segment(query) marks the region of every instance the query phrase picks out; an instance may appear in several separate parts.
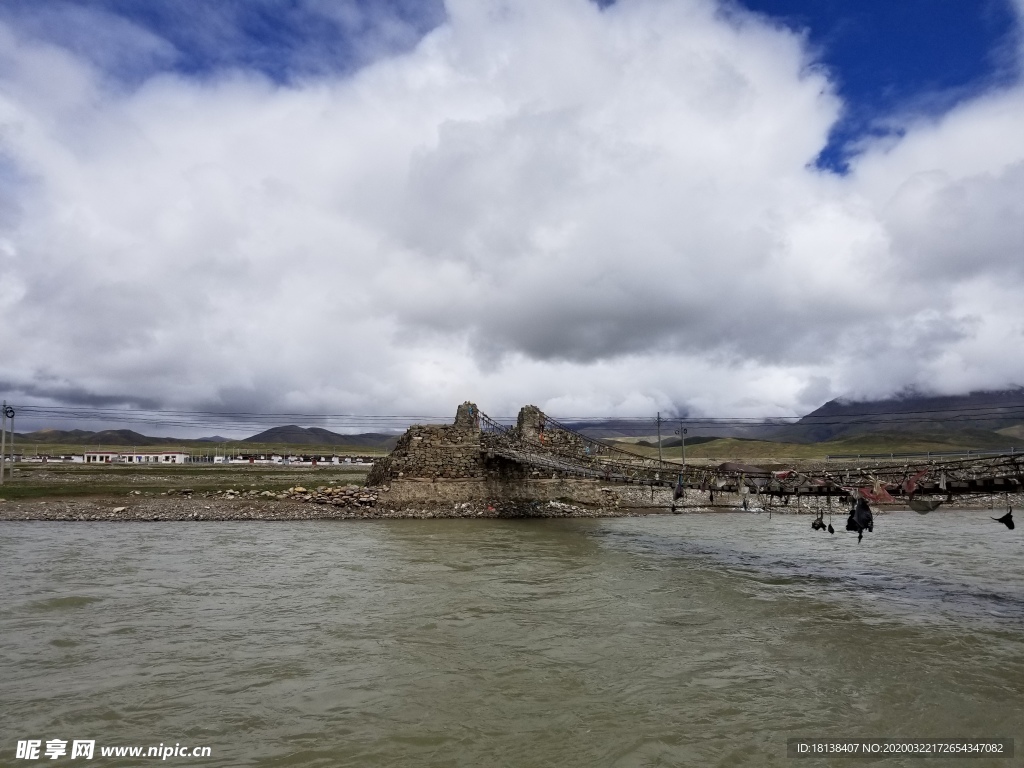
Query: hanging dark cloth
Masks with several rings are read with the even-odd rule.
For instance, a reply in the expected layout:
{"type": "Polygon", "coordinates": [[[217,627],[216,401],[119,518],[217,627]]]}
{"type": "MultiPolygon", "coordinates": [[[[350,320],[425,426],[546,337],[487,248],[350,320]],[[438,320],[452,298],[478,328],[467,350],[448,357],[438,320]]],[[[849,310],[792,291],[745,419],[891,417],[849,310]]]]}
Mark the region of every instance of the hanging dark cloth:
{"type": "Polygon", "coordinates": [[[851,531],[856,531],[858,534],[858,543],[863,539],[863,531],[873,532],[873,516],[867,502],[862,498],[858,498],[854,506],[851,510],[846,526],[846,530],[851,531]]]}
{"type": "Polygon", "coordinates": [[[1009,508],[1007,513],[1000,518],[990,518],[998,522],[1005,524],[1008,529],[1013,530],[1015,526],[1012,517],[1012,508],[1009,508]]]}

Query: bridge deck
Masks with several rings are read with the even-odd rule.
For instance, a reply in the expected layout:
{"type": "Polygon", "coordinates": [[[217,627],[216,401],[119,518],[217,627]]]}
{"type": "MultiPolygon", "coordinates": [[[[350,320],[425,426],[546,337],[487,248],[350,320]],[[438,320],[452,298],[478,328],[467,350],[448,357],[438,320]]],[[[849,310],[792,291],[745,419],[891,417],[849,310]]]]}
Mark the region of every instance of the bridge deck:
{"type": "Polygon", "coordinates": [[[895,462],[839,470],[806,472],[795,467],[779,471],[769,471],[752,466],[725,464],[718,467],[681,466],[660,463],[655,459],[582,435],[545,416],[549,429],[568,439],[546,443],[525,438],[512,428],[500,424],[481,413],[482,447],[490,456],[497,456],[531,470],[568,476],[598,479],[608,483],[623,483],[667,487],[677,486],[736,493],[744,488],[753,493],[775,496],[811,495],[816,496],[840,496],[861,495],[873,501],[885,501],[896,497],[931,496],[988,495],[1020,492],[1024,486],[1024,456],[1014,453],[954,460],[931,460],[914,464],[895,462]]]}

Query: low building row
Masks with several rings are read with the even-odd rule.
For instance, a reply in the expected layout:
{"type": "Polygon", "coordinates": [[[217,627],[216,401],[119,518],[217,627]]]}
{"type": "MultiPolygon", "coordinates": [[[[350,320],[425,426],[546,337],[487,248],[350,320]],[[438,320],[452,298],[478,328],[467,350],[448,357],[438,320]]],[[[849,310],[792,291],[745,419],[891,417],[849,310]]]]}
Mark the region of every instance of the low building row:
{"type": "Polygon", "coordinates": [[[372,464],[375,457],[371,456],[306,455],[290,454],[238,454],[226,455],[192,454],[181,451],[148,452],[142,451],[101,451],[97,450],[76,454],[41,454],[27,455],[21,452],[7,455],[4,461],[18,463],[62,463],[160,465],[201,464],[257,464],[310,465],[372,464]]]}
{"type": "Polygon", "coordinates": [[[193,457],[186,453],[180,452],[130,452],[97,451],[84,453],[84,463],[102,463],[106,464],[117,463],[152,464],[182,464],[192,462],[193,457]]]}

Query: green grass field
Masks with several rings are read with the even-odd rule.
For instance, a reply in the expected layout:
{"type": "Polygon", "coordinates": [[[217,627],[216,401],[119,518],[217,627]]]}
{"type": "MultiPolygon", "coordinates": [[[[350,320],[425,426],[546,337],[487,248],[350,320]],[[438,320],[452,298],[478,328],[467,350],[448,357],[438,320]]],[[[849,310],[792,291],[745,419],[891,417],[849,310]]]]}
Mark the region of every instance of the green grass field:
{"type": "Polygon", "coordinates": [[[368,470],[366,466],[326,465],[315,467],[295,467],[276,465],[160,465],[150,467],[134,465],[95,465],[48,463],[44,464],[24,463],[16,466],[13,474],[0,487],[0,498],[10,501],[33,499],[79,497],[112,497],[136,495],[149,496],[190,488],[197,494],[210,493],[232,489],[237,491],[256,490],[280,491],[296,485],[309,487],[363,484],[368,470]]]}
{"type": "MultiPolygon", "coordinates": [[[[14,475],[0,488],[0,499],[10,500],[73,497],[126,497],[130,495],[158,495],[191,487],[198,494],[229,490],[263,490],[278,491],[297,485],[313,487],[365,482],[369,467],[327,464],[314,467],[257,464],[105,465],[24,462],[17,465],[14,475]]],[[[700,464],[736,460],[778,464],[823,460],[830,454],[872,454],[1007,449],[1018,440],[1014,436],[967,430],[958,432],[938,431],[917,433],[876,432],[811,444],[788,443],[743,439],[701,439],[687,445],[687,460],[700,464]]],[[[196,455],[229,455],[236,453],[275,453],[287,455],[385,456],[387,451],[353,447],[277,445],[183,443],[181,448],[196,455]]],[[[84,445],[28,445],[26,455],[83,453],[84,445]]],[[[656,447],[636,445],[640,437],[619,442],[625,449],[653,458],[659,454],[656,447]]],[[[663,448],[664,460],[675,463],[682,461],[679,447],[663,448]]],[[[109,450],[128,450],[110,445],[109,450]]]]}
{"type": "MultiPolygon", "coordinates": [[[[1010,436],[1002,437],[989,432],[965,430],[960,432],[940,431],[923,433],[881,432],[862,434],[816,443],[790,443],[730,438],[703,440],[695,445],[687,444],[686,455],[688,460],[774,459],[823,460],[829,455],[886,454],[940,452],[975,450],[998,450],[1007,449],[1019,442],[1024,450],[1024,442],[1010,436]]],[[[640,438],[622,442],[622,448],[651,457],[658,457],[658,448],[638,445],[637,440],[648,438],[640,438]]],[[[681,462],[680,446],[662,449],[665,461],[681,462]]]]}

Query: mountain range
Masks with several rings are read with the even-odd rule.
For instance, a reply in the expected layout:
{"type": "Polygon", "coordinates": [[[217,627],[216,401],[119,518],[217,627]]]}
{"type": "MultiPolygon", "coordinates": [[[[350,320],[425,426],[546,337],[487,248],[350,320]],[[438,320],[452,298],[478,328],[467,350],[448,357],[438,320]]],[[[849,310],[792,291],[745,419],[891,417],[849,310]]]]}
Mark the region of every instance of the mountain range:
{"type": "Polygon", "coordinates": [[[780,429],[779,436],[794,442],[819,442],[857,433],[888,431],[946,431],[977,430],[1009,434],[1024,425],[1024,387],[1006,390],[974,392],[965,395],[943,396],[908,394],[893,398],[873,401],[833,400],[803,417],[793,425],[780,429]]]}
{"type": "MultiPolygon", "coordinates": [[[[969,433],[972,441],[980,445],[1007,443],[1024,438],[1024,387],[1006,390],[974,392],[965,395],[939,396],[912,393],[882,400],[862,401],[836,398],[796,421],[768,420],[751,423],[717,420],[681,419],[688,430],[687,445],[695,444],[719,437],[728,437],[803,443],[832,441],[866,433],[925,433],[935,436],[969,433]]],[[[399,437],[395,434],[373,433],[345,435],[321,428],[288,425],[269,429],[240,441],[214,436],[192,441],[169,437],[150,437],[128,429],[99,431],[46,429],[14,436],[20,443],[125,446],[179,445],[189,442],[222,442],[332,446],[391,449],[399,437]]],[[[564,425],[594,438],[642,437],[648,442],[654,430],[653,422],[634,419],[609,419],[600,421],[568,422],[564,425]]],[[[663,447],[680,446],[680,438],[672,435],[680,419],[663,420],[663,447]]]]}
{"type": "Polygon", "coordinates": [[[120,446],[142,446],[179,445],[183,441],[177,438],[157,437],[146,436],[128,429],[98,431],[44,429],[33,432],[21,434],[15,432],[15,438],[22,443],[56,444],[120,446]]]}
{"type": "Polygon", "coordinates": [[[45,429],[27,433],[14,433],[15,440],[23,444],[54,444],[93,446],[131,446],[136,447],[170,445],[178,446],[191,442],[214,443],[242,443],[339,446],[363,448],[390,449],[397,440],[397,435],[372,433],[357,435],[343,435],[320,428],[305,428],[293,425],[270,429],[239,441],[217,436],[188,440],[170,437],[150,437],[128,429],[98,431],[45,429]]]}
{"type": "MultiPolygon", "coordinates": [[[[680,422],[688,429],[687,445],[718,437],[740,438],[799,443],[815,443],[868,433],[927,433],[932,435],[970,432],[974,440],[983,443],[1008,443],[1009,438],[1024,439],[1024,387],[1005,390],[973,392],[965,395],[943,396],[909,393],[886,399],[866,401],[840,398],[832,400],[797,420],[763,420],[754,422],[678,417],[665,419],[662,423],[662,447],[680,446],[680,438],[673,435],[680,422]]],[[[654,432],[653,420],[608,419],[603,421],[569,423],[565,425],[597,439],[643,437],[647,443],[654,432]]]]}
{"type": "Polygon", "coordinates": [[[393,447],[399,436],[391,434],[369,433],[354,435],[342,435],[323,428],[306,428],[295,425],[289,425],[281,427],[275,427],[239,441],[249,443],[333,446],[351,446],[373,448],[393,447]]]}

